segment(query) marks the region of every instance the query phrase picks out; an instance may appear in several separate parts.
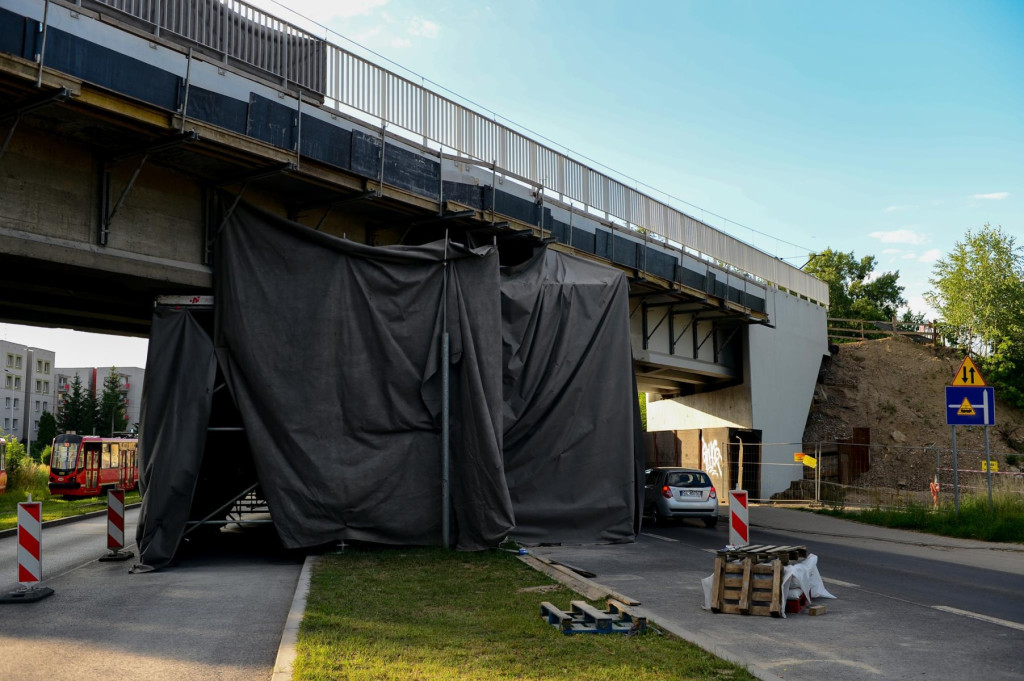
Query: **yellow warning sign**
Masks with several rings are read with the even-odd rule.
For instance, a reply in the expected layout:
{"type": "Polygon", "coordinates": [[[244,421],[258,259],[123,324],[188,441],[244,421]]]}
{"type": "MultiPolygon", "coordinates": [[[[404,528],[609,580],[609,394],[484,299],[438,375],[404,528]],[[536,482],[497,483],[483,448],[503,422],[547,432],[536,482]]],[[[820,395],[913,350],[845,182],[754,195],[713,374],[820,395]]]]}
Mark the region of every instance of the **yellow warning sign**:
{"type": "Polygon", "coordinates": [[[982,461],[981,464],[982,468],[980,469],[987,472],[990,468],[992,472],[998,472],[998,462],[994,460],[990,461],[991,462],[982,461]]]}
{"type": "Polygon", "coordinates": [[[800,452],[795,452],[794,455],[794,460],[797,464],[798,463],[802,462],[805,456],[805,454],[800,452]]]}
{"type": "Polygon", "coordinates": [[[802,460],[804,465],[805,465],[812,469],[816,468],[817,463],[816,459],[805,454],[802,460]]]}
{"type": "Polygon", "coordinates": [[[986,384],[979,370],[969,356],[966,356],[952,379],[951,386],[967,386],[984,387],[986,384]]]}
{"type": "Polygon", "coordinates": [[[976,414],[974,409],[967,398],[965,397],[962,403],[957,412],[958,416],[975,416],[976,414]]]}

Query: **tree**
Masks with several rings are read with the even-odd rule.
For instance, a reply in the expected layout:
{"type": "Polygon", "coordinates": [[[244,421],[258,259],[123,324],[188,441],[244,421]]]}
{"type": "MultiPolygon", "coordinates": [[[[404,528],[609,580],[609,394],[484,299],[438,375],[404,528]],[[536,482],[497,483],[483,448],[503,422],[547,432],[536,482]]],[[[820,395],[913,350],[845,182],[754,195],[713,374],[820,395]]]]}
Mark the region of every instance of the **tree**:
{"type": "Polygon", "coordinates": [[[106,437],[111,437],[113,433],[123,431],[126,421],[126,407],[124,394],[121,389],[120,376],[115,367],[111,367],[110,371],[104,380],[102,394],[99,400],[97,422],[97,432],[106,437]]]}
{"type": "Polygon", "coordinates": [[[930,282],[935,289],[926,294],[926,300],[940,313],[940,332],[954,343],[981,356],[981,366],[988,381],[1000,388],[1001,396],[1024,408],[1024,331],[1024,254],[1011,235],[986,223],[978,233],[968,230],[963,240],[956,243],[950,255],[936,262],[930,282]]]}
{"type": "Polygon", "coordinates": [[[874,256],[865,256],[857,261],[853,252],[845,253],[828,249],[812,255],[804,270],[826,282],[829,286],[830,304],[830,315],[834,317],[873,320],[889,320],[895,317],[898,309],[907,304],[901,295],[904,287],[898,285],[899,272],[887,272],[872,278],[876,262],[874,256]]]}
{"type": "Polygon", "coordinates": [[[33,454],[38,457],[44,449],[50,445],[58,432],[58,428],[57,421],[53,414],[48,411],[43,411],[39,419],[39,423],[36,440],[32,443],[33,454]]]}
{"type": "Polygon", "coordinates": [[[84,388],[80,377],[76,374],[71,384],[70,395],[65,399],[58,416],[58,427],[61,432],[74,432],[82,434],[91,434],[96,432],[96,405],[94,397],[84,388]]]}

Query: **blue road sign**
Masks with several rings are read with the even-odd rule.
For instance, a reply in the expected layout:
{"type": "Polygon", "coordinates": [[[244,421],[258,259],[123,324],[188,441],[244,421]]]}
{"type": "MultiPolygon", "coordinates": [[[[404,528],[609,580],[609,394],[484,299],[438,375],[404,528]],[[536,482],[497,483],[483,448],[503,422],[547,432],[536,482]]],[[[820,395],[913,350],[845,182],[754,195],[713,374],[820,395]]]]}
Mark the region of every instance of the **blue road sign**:
{"type": "Polygon", "coordinates": [[[958,386],[946,386],[946,405],[947,425],[979,425],[990,426],[995,424],[995,411],[994,388],[990,387],[958,386]]]}

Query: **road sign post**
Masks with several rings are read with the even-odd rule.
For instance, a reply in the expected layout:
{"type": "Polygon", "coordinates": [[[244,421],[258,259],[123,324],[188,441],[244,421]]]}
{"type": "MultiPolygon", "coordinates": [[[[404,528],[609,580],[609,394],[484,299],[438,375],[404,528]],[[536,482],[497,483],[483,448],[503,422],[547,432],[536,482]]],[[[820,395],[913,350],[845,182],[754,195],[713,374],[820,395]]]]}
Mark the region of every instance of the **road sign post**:
{"type": "MultiPolygon", "coordinates": [[[[954,476],[954,500],[955,514],[959,517],[959,496],[956,425],[980,425],[984,427],[985,441],[985,459],[989,461],[989,427],[995,424],[995,401],[994,388],[988,387],[974,362],[967,355],[957,370],[950,385],[945,388],[947,424],[951,426],[954,476]]],[[[991,471],[987,470],[990,512],[993,507],[991,481],[991,471]]]]}

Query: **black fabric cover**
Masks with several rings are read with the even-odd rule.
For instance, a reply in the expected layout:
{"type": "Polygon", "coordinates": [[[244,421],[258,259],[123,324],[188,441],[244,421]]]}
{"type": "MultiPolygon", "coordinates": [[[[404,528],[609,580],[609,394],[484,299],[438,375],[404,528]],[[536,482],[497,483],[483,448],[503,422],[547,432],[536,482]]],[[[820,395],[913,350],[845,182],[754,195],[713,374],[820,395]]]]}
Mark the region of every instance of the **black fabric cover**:
{"type": "MultiPolygon", "coordinates": [[[[438,243],[419,246],[369,247],[327,235],[240,203],[219,236],[215,275],[216,357],[245,425],[258,477],[283,543],[290,549],[346,540],[433,546],[441,542],[441,348],[446,305],[450,350],[452,536],[458,549],[491,548],[507,536],[528,542],[631,541],[638,534],[642,502],[643,452],[630,348],[627,281],[620,271],[544,248],[521,266],[499,268],[497,250],[438,243]]],[[[208,340],[186,315],[159,313],[154,320],[147,370],[142,443],[146,497],[138,531],[146,562],[157,566],[170,559],[184,528],[201,456],[215,368],[208,340]]]]}
{"type": "Polygon", "coordinates": [[[136,534],[141,563],[154,568],[163,567],[173,558],[185,529],[202,460],[212,401],[212,392],[216,371],[216,360],[212,340],[187,311],[157,308],[153,316],[148,349],[146,376],[143,389],[138,455],[139,477],[142,501],[136,534]]]}
{"type": "Polygon", "coordinates": [[[218,359],[239,408],[252,448],[257,471],[279,534],[287,548],[306,547],[341,539],[417,545],[441,543],[441,386],[442,288],[447,273],[448,330],[451,338],[452,452],[451,471],[453,534],[460,550],[494,546],[512,530],[513,517],[501,459],[501,392],[499,280],[497,251],[490,247],[474,250],[442,244],[377,248],[333,237],[240,204],[223,230],[218,247],[215,288],[218,359]]]}
{"type": "Polygon", "coordinates": [[[636,430],[639,418],[628,323],[628,282],[619,270],[544,248],[525,265],[503,269],[502,292],[504,379],[504,449],[505,471],[516,519],[515,538],[528,542],[632,541],[639,530],[642,498],[643,451],[636,430]]]}

